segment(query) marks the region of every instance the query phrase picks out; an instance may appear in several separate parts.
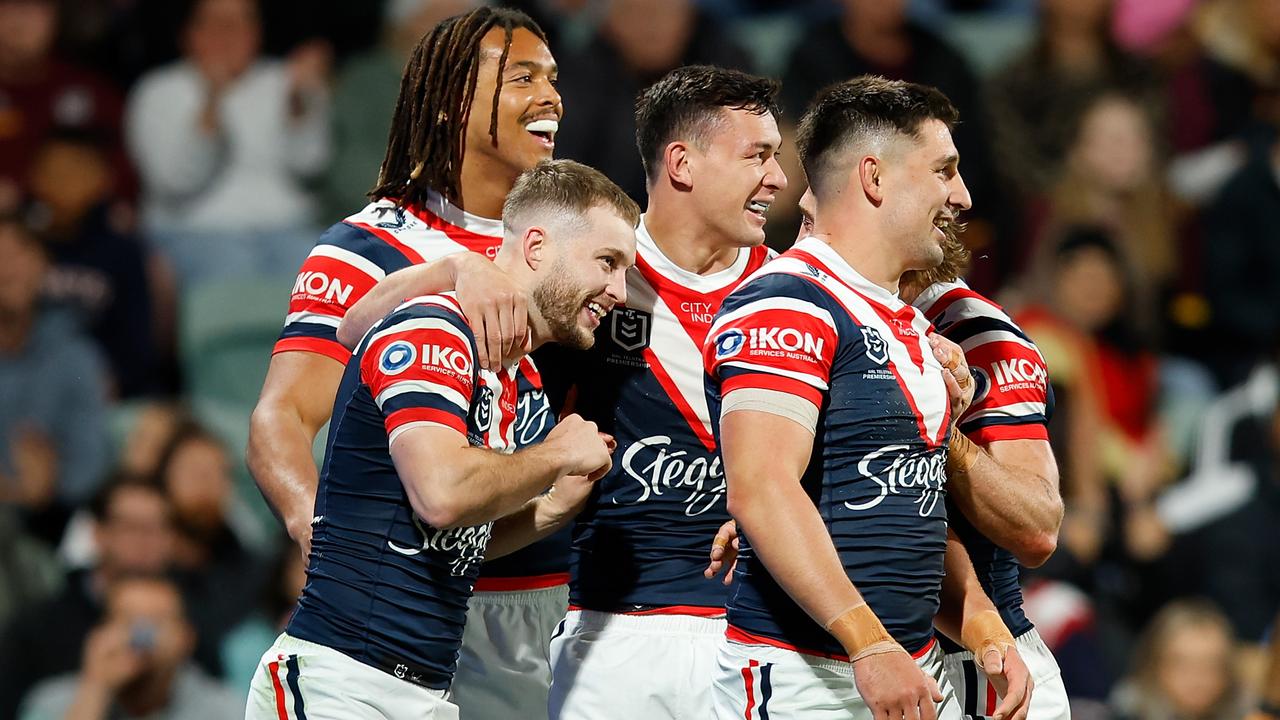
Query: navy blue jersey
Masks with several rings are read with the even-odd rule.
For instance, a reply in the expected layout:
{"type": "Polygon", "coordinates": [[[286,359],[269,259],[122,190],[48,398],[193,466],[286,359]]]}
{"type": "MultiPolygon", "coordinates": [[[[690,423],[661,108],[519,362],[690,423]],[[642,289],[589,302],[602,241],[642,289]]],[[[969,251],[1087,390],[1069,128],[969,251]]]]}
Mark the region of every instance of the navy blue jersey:
{"type": "MultiPolygon", "coordinates": [[[[379,199],[322,233],[295,280],[285,324],[273,352],[304,351],[324,355],[346,364],[351,355],[336,339],[336,329],[348,310],[388,274],[410,266],[469,251],[493,259],[502,243],[502,221],[470,215],[432,191],[423,207],[398,208],[391,199],[379,199]]],[[[482,578],[500,578],[500,588],[527,589],[545,585],[554,573],[556,585],[567,581],[568,528],[481,568],[482,578]],[[513,576],[528,576],[521,582],[513,576]]],[[[519,446],[540,440],[554,423],[547,424],[545,398],[530,395],[521,408],[523,415],[516,435],[519,446]]],[[[526,375],[523,368],[532,368],[531,361],[522,362],[522,381],[540,389],[541,382],[535,369],[526,375]]]]}
{"type": "MultiPolygon", "coordinates": [[[[925,290],[914,302],[939,332],[961,346],[977,383],[974,401],[958,423],[959,429],[981,446],[1004,440],[1048,440],[1047,421],[1052,409],[1052,398],[1045,361],[1034,344],[998,305],[968,288],[963,282],[934,284],[925,290]]],[[[1011,552],[998,546],[979,532],[954,505],[948,506],[953,530],[965,545],[982,586],[1015,637],[1033,628],[1023,611],[1019,564],[1011,552]]],[[[943,639],[948,651],[960,649],[943,639]]]]}
{"type": "MultiPolygon", "coordinates": [[[[813,451],[801,483],[822,516],[848,576],[893,637],[913,654],[931,643],[933,618],[938,608],[946,545],[945,470],[950,408],[941,369],[928,344],[929,323],[920,312],[859,275],[826,243],[808,237],[766,267],[725,300],[705,348],[712,405],[718,416],[722,399],[738,391],[773,390],[805,399],[818,411],[813,451]]],[[[841,645],[792,601],[752,550],[749,534],[745,534],[727,610],[731,637],[832,657],[843,657],[841,645]]]]}
{"type": "MultiPolygon", "coordinates": [[[[568,580],[567,559],[572,527],[568,523],[565,527],[548,537],[495,560],[485,562],[481,568],[481,576],[475,587],[476,592],[528,590],[566,584],[568,580]]],[[[521,362],[517,376],[518,402],[513,438],[517,449],[541,442],[555,425],[556,420],[543,387],[541,376],[531,357],[524,357],[521,362]]]]}
{"type": "Polygon", "coordinates": [[[515,367],[497,374],[476,369],[474,339],[453,297],[441,295],[416,298],[395,310],[367,336],[347,366],[337,395],[316,502],[308,580],[286,632],[293,636],[329,647],[360,661],[426,687],[446,689],[455,670],[468,604],[493,523],[443,530],[432,528],[415,514],[390,456],[390,446],[403,431],[422,425],[450,428],[465,436],[471,445],[512,452],[518,399],[515,367]]]}
{"type": "Polygon", "coordinates": [[[594,348],[579,356],[572,409],[615,436],[618,444],[610,473],[599,482],[585,510],[577,517],[570,552],[570,603],[576,607],[615,612],[654,610],[722,615],[726,591],[721,583],[703,578],[710,545],[719,526],[728,520],[723,473],[713,437],[701,368],[701,347],[712,319],[724,297],[770,257],[768,248],[743,249],[729,269],[703,276],[683,270],[662,254],[641,221],[637,231],[637,261],[627,274],[627,303],[614,309],[597,332],[594,348]]]}

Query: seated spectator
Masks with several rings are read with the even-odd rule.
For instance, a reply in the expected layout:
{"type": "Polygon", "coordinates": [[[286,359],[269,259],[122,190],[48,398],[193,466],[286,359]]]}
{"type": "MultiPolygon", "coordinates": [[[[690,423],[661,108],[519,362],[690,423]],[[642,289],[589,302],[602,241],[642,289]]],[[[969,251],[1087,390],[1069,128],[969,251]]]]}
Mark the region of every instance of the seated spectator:
{"type": "Polygon", "coordinates": [[[1115,88],[1140,99],[1145,107],[1162,107],[1163,101],[1150,66],[1118,48],[1110,32],[1111,0],[1039,0],[1040,20],[1033,45],[990,79],[988,97],[991,107],[998,167],[1012,187],[1023,193],[1042,194],[1048,191],[1058,177],[1077,117],[1089,99],[1103,88],[1115,88]]]}
{"type": "Polygon", "coordinates": [[[1209,602],[1195,600],[1178,600],[1167,604],[1150,622],[1133,654],[1133,670],[1112,695],[1112,708],[1121,720],[1238,720],[1244,717],[1245,708],[1236,667],[1231,629],[1222,613],[1209,602]]]}
{"type": "Polygon", "coordinates": [[[230,690],[214,681],[188,662],[197,637],[185,614],[181,594],[174,584],[160,576],[129,576],[115,581],[108,589],[105,615],[87,636],[78,672],[41,683],[26,697],[19,720],[108,720],[134,718],[153,720],[228,720],[243,716],[243,702],[230,690]]]}
{"type": "Polygon", "coordinates": [[[121,99],[117,90],[106,80],[93,72],[64,62],[53,55],[60,14],[58,0],[0,0],[0,209],[12,205],[18,192],[25,189],[31,163],[49,131],[57,125],[100,131],[107,140],[109,162],[120,176],[119,190],[128,197],[134,191],[133,182],[121,140],[121,99]]]}
{"type": "Polygon", "coordinates": [[[48,265],[43,248],[27,227],[14,216],[0,217],[0,343],[0,453],[0,502],[19,506],[27,518],[29,531],[53,545],[57,540],[72,509],[89,499],[101,482],[107,458],[105,426],[106,373],[95,347],[78,332],[74,322],[64,314],[39,306],[38,299],[48,265]]]}
{"type": "Polygon", "coordinates": [[[131,231],[131,213],[110,201],[114,185],[101,134],[72,129],[57,129],[51,134],[35,157],[31,175],[31,193],[37,204],[37,220],[51,263],[45,285],[45,297],[74,311],[110,362],[115,396],[129,398],[153,390],[156,356],[155,325],[145,249],[131,231]]]}
{"type": "Polygon", "coordinates": [[[267,564],[246,550],[233,529],[233,513],[236,497],[229,459],[223,443],[194,421],[177,428],[160,458],[157,477],[173,505],[176,523],[175,566],[187,597],[191,620],[196,627],[199,638],[194,657],[209,673],[220,674],[222,669],[219,648],[226,634],[253,611],[266,583],[267,564]]]}
{"type": "Polygon", "coordinates": [[[11,720],[22,697],[40,680],[74,670],[81,654],[83,640],[101,616],[106,589],[121,577],[141,573],[153,574],[169,570],[172,562],[173,544],[171,508],[162,490],[152,483],[128,476],[120,476],[102,489],[90,505],[94,520],[93,533],[97,558],[90,568],[70,573],[59,596],[24,609],[5,628],[0,638],[0,720],[11,720]]]}
{"type": "Polygon", "coordinates": [[[262,58],[259,9],[255,0],[196,0],[183,34],[183,59],[142,76],[129,99],[126,122],[129,146],[143,181],[143,228],[175,265],[180,282],[190,284],[204,278],[272,274],[291,276],[314,240],[312,200],[302,182],[325,168],[329,152],[328,52],[322,45],[301,46],[285,63],[262,58]]]}
{"type": "Polygon", "coordinates": [[[366,204],[368,191],[375,186],[381,164],[386,152],[386,141],[404,67],[418,41],[442,19],[469,11],[479,0],[396,0],[387,4],[381,40],[378,46],[345,62],[337,79],[333,99],[333,159],[324,177],[325,217],[335,219],[345,217],[366,204]]]}
{"type": "Polygon", "coordinates": [[[647,193],[643,169],[635,154],[634,100],[639,91],[680,65],[709,64],[750,71],[748,56],[691,0],[612,0],[597,34],[581,53],[559,57],[560,75],[559,90],[567,110],[556,138],[558,156],[571,158],[600,169],[642,206],[647,193]]]}
{"type": "Polygon", "coordinates": [[[1063,158],[1062,173],[1047,197],[1033,199],[1028,208],[1028,224],[1018,266],[1023,272],[1043,264],[1042,253],[1053,252],[1052,243],[1068,228],[1083,226],[1098,227],[1114,240],[1115,248],[1122,255],[1134,282],[1134,296],[1126,299],[1137,323],[1145,333],[1154,338],[1162,328],[1160,303],[1175,274],[1177,210],[1170,201],[1157,160],[1154,129],[1148,112],[1131,96],[1107,90],[1091,98],[1078,116],[1063,158]]]}

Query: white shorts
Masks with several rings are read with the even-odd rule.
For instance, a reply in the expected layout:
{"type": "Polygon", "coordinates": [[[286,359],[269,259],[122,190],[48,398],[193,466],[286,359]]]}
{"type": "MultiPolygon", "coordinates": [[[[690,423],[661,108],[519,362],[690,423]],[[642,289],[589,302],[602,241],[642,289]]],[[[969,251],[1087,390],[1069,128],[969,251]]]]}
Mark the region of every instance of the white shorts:
{"type": "Polygon", "coordinates": [[[626,615],[574,609],[564,618],[564,626],[552,642],[552,683],[549,708],[551,720],[653,720],[657,718],[679,720],[707,720],[711,705],[711,681],[716,649],[725,631],[725,619],[680,615],[626,615]]]}
{"type": "MultiPolygon", "coordinates": [[[[1016,638],[1017,648],[1033,679],[1034,686],[1028,720],[1070,720],[1070,709],[1068,699],[1057,662],[1034,628],[1016,638]]],[[[955,689],[962,713],[967,718],[986,718],[993,714],[999,699],[984,673],[976,667],[972,653],[964,651],[946,654],[943,661],[946,672],[955,689]]]]}
{"type": "Polygon", "coordinates": [[[564,584],[542,589],[522,591],[483,591],[474,593],[470,600],[457,669],[450,691],[450,699],[459,707],[461,720],[545,720],[549,687],[551,680],[549,649],[551,637],[558,623],[564,618],[568,602],[568,587],[564,584]]]}
{"type": "MultiPolygon", "coordinates": [[[[820,657],[768,645],[739,643],[725,638],[720,641],[714,687],[715,719],[723,720],[873,720],[873,714],[862,699],[855,684],[852,665],[848,662],[820,657]]],[[[936,707],[938,720],[961,720],[960,709],[943,669],[941,649],[934,643],[916,662],[925,673],[936,680],[945,699],[936,707]]]]}
{"type": "Polygon", "coordinates": [[[245,714],[246,720],[444,720],[458,720],[458,708],[448,701],[446,691],[430,689],[413,684],[351,658],[331,648],[281,634],[263,657],[251,682],[245,714]]]}

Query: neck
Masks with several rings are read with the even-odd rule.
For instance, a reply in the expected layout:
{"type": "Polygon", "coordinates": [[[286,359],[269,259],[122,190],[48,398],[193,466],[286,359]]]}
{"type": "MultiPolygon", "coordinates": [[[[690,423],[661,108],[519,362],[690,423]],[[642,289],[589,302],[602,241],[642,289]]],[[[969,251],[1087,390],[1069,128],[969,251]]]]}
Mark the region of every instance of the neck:
{"type": "Polygon", "coordinates": [[[486,218],[497,219],[501,217],[503,204],[518,175],[483,153],[467,150],[464,155],[460,183],[462,196],[461,201],[450,199],[468,213],[486,218]]]}
{"type": "Polygon", "coordinates": [[[838,209],[827,216],[820,212],[815,221],[813,235],[826,242],[855,270],[866,279],[892,293],[898,293],[901,276],[907,269],[894,250],[894,245],[880,228],[873,217],[866,217],[855,209],[843,209],[838,199],[819,205],[838,209]]]}
{"type": "Polygon", "coordinates": [[[666,257],[684,270],[701,275],[708,275],[728,268],[737,260],[741,246],[726,238],[707,224],[698,220],[695,213],[686,212],[677,204],[651,198],[642,222],[654,242],[666,257]]]}

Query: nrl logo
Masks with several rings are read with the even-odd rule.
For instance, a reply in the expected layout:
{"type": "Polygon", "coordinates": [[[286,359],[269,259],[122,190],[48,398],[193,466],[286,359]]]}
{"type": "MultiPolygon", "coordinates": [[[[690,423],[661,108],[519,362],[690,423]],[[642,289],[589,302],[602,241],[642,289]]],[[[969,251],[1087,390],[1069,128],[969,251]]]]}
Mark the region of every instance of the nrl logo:
{"type": "Polygon", "coordinates": [[[611,314],[610,336],[616,346],[624,350],[633,352],[649,347],[652,313],[625,307],[616,307],[611,314]]]}
{"type": "Polygon", "coordinates": [[[492,407],[494,394],[491,388],[487,385],[483,385],[480,389],[479,395],[475,409],[475,420],[476,428],[479,432],[484,433],[488,431],[492,423],[493,417],[492,407]]]}
{"type": "Polygon", "coordinates": [[[865,354],[872,361],[879,365],[885,365],[888,361],[888,351],[887,344],[883,338],[876,329],[864,326],[860,328],[862,333],[866,347],[865,354]]]}

